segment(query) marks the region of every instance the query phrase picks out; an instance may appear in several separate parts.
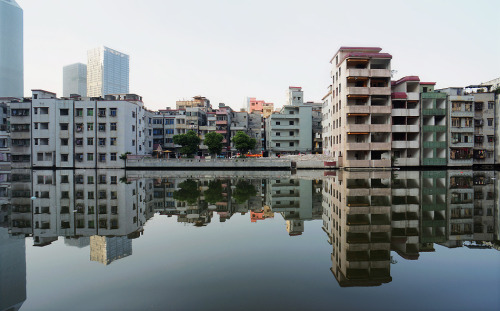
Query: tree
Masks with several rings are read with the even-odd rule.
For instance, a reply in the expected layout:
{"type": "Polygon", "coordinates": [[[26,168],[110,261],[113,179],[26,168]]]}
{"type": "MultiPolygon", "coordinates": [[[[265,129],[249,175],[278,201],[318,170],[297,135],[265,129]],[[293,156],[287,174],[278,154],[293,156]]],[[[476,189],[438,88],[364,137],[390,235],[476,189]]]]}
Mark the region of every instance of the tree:
{"type": "Polygon", "coordinates": [[[256,144],[256,139],[252,138],[242,131],[238,131],[232,139],[232,141],[235,145],[235,148],[243,155],[247,153],[250,150],[254,149],[256,144]]]}
{"type": "Polygon", "coordinates": [[[258,193],[257,192],[254,186],[248,182],[244,180],[240,180],[236,185],[236,187],[232,194],[232,196],[238,204],[241,204],[246,202],[250,198],[256,195],[258,193]]]}
{"type": "Polygon", "coordinates": [[[217,179],[209,182],[208,188],[204,193],[205,200],[206,202],[213,203],[220,202],[224,200],[222,184],[222,181],[217,179]]]}
{"type": "Polygon", "coordinates": [[[217,155],[221,153],[223,145],[222,144],[224,137],[222,134],[215,132],[210,132],[205,135],[205,137],[204,144],[208,147],[210,154],[217,155]]]}
{"type": "Polygon", "coordinates": [[[191,156],[197,152],[199,147],[200,139],[197,134],[193,131],[189,131],[188,133],[175,135],[173,137],[173,141],[174,143],[182,146],[180,150],[181,153],[186,155],[191,156]]]}
{"type": "Polygon", "coordinates": [[[199,191],[197,182],[195,180],[189,179],[179,184],[180,189],[175,191],[173,194],[173,198],[176,200],[182,201],[186,201],[188,204],[192,204],[196,203],[200,195],[200,191],[199,191]]]}

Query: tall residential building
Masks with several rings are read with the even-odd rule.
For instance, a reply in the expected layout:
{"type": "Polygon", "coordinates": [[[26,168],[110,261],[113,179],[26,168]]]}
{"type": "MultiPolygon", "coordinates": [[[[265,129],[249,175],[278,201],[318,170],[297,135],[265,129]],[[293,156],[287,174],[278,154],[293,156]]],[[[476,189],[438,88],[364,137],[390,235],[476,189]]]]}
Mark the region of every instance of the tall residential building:
{"type": "Polygon", "coordinates": [[[109,94],[124,94],[129,93],[129,56],[118,51],[103,46],[88,51],[87,70],[87,96],[92,97],[103,97],[109,94]]]}
{"type": "Polygon", "coordinates": [[[211,107],[210,100],[202,96],[194,96],[192,100],[182,100],[176,101],[176,109],[197,108],[204,108],[205,110],[206,111],[211,109],[211,107]]]}
{"type": "Polygon", "coordinates": [[[63,97],[70,97],[71,94],[77,94],[83,97],[87,97],[87,65],[80,63],[77,63],[69,65],[63,67],[63,97]]]}
{"type": "Polygon", "coordinates": [[[13,0],[0,0],[0,97],[23,97],[24,91],[23,64],[23,11],[19,5],[13,0]]]}
{"type": "Polygon", "coordinates": [[[473,166],[474,135],[474,111],[473,107],[474,101],[474,96],[465,94],[463,88],[458,88],[455,87],[438,90],[448,95],[448,107],[449,111],[448,116],[448,166],[473,166]]]}
{"type": "Polygon", "coordinates": [[[391,55],[387,53],[381,53],[382,48],[372,47],[341,47],[330,61],[332,65],[331,77],[332,89],[323,107],[323,145],[324,153],[333,157],[341,167],[391,167],[391,144],[392,140],[391,115],[391,55]]]}
{"type": "Polygon", "coordinates": [[[434,91],[435,82],[420,82],[421,120],[421,166],[446,166],[448,162],[447,152],[448,144],[447,119],[448,112],[447,99],[447,94],[434,91]]]}
{"type": "Polygon", "coordinates": [[[392,91],[391,97],[392,101],[392,110],[391,114],[392,122],[392,165],[397,166],[420,166],[420,79],[416,76],[407,76],[391,83],[392,91]]]}

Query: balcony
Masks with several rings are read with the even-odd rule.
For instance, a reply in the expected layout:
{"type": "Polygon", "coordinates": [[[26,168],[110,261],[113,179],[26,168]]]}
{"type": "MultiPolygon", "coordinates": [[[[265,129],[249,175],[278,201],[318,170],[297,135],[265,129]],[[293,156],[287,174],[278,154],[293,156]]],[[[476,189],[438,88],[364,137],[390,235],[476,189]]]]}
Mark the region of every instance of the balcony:
{"type": "Polygon", "coordinates": [[[417,92],[411,92],[407,93],[407,100],[412,101],[419,101],[420,97],[420,94],[417,92]]]}
{"type": "Polygon", "coordinates": [[[370,106],[370,113],[375,114],[391,114],[392,108],[391,106],[370,106]]]}
{"type": "Polygon", "coordinates": [[[434,108],[431,109],[423,109],[422,112],[423,115],[442,116],[445,116],[446,114],[446,109],[434,108]]]}
{"type": "Polygon", "coordinates": [[[216,123],[216,125],[227,125],[228,123],[228,121],[226,120],[217,120],[216,123]]]}
{"type": "Polygon", "coordinates": [[[373,77],[387,77],[387,78],[391,77],[391,73],[389,69],[370,69],[370,76],[373,77]]]}
{"type": "Polygon", "coordinates": [[[447,142],[445,141],[440,141],[434,142],[436,141],[431,141],[429,142],[423,142],[423,148],[447,148],[447,142]]]}
{"type": "Polygon", "coordinates": [[[367,87],[348,87],[347,89],[347,93],[349,94],[360,95],[370,95],[370,89],[367,87]]]}
{"type": "Polygon", "coordinates": [[[392,131],[395,132],[403,133],[414,132],[420,132],[419,126],[417,125],[392,125],[392,131]]]}
{"type": "Polygon", "coordinates": [[[349,150],[370,150],[370,144],[368,143],[347,143],[346,146],[346,151],[349,150]]]}
{"type": "Polygon", "coordinates": [[[389,87],[370,87],[369,92],[370,95],[386,95],[390,96],[391,94],[391,88],[389,87]]]}
{"type": "Polygon", "coordinates": [[[370,106],[356,105],[349,105],[345,107],[345,110],[347,114],[366,114],[370,113],[370,106]]]}
{"type": "Polygon", "coordinates": [[[370,127],[370,132],[391,132],[392,130],[391,124],[371,124],[370,127]]]}
{"type": "Polygon", "coordinates": [[[368,69],[356,69],[352,68],[354,69],[347,69],[347,73],[346,71],[347,77],[368,77],[370,74],[370,70],[368,69]]]}
{"type": "Polygon", "coordinates": [[[354,133],[369,133],[370,131],[370,125],[368,124],[347,124],[346,129],[349,134],[349,132],[354,133]]]}
{"type": "Polygon", "coordinates": [[[446,126],[442,125],[424,125],[422,128],[424,132],[446,132],[447,128],[446,126]]]}
{"type": "Polygon", "coordinates": [[[389,142],[384,142],[380,143],[370,143],[370,150],[391,150],[391,143],[389,142]]]}

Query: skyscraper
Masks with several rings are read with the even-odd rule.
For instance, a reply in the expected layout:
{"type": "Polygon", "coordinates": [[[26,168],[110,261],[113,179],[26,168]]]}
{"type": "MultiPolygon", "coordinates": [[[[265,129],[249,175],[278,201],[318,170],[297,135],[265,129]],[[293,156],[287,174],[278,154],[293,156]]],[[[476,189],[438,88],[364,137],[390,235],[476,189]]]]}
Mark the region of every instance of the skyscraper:
{"type": "Polygon", "coordinates": [[[63,96],[68,97],[72,94],[78,94],[82,96],[82,97],[86,97],[87,91],[87,65],[80,63],[77,63],[69,65],[63,67],[63,96]]]}
{"type": "Polygon", "coordinates": [[[87,96],[92,97],[97,97],[109,94],[123,94],[129,92],[129,56],[120,52],[103,46],[88,51],[87,72],[87,96]]]}
{"type": "Polygon", "coordinates": [[[0,0],[0,97],[23,97],[23,90],[24,86],[23,77],[23,11],[19,5],[13,0],[0,0]]]}

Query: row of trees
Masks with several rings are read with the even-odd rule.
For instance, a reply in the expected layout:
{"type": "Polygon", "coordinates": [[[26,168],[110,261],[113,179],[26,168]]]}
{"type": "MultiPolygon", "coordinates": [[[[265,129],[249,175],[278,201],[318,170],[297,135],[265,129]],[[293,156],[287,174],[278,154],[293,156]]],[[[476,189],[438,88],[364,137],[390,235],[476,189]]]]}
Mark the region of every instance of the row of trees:
{"type": "MultiPolygon", "coordinates": [[[[173,197],[175,200],[184,201],[189,204],[193,204],[197,202],[202,193],[201,192],[197,180],[189,179],[179,183],[179,189],[173,193],[173,197]]],[[[255,187],[252,184],[245,180],[239,180],[236,184],[235,188],[232,192],[232,197],[239,205],[244,203],[257,194],[255,187]]],[[[226,200],[223,194],[222,180],[217,179],[209,182],[208,189],[203,192],[205,202],[212,203],[221,202],[226,200]]]]}
{"type": "MultiPolygon", "coordinates": [[[[185,134],[180,134],[173,136],[173,141],[174,143],[182,146],[180,152],[188,156],[192,156],[197,153],[198,149],[199,149],[200,139],[195,131],[190,131],[185,134]]],[[[252,138],[242,131],[238,131],[231,141],[234,143],[236,149],[243,155],[255,148],[256,143],[256,139],[252,138]]],[[[222,152],[224,136],[221,133],[211,132],[206,134],[204,143],[208,148],[210,154],[216,156],[222,152]]]]}

